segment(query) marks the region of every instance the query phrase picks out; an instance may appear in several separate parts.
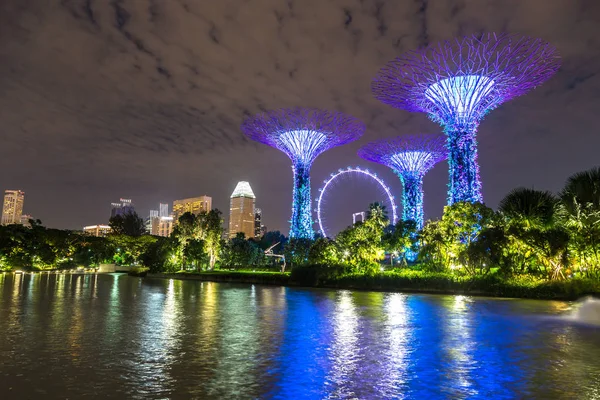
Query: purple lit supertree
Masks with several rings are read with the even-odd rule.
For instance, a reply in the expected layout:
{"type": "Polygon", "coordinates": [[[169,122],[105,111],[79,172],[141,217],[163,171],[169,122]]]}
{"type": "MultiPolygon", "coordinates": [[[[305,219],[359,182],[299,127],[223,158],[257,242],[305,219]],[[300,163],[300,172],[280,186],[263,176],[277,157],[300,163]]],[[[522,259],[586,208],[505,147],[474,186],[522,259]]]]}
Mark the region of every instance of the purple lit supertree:
{"type": "Polygon", "coordinates": [[[415,221],[419,230],[423,227],[423,192],[422,185],[424,175],[437,163],[447,158],[444,135],[438,134],[425,134],[421,135],[402,136],[372,142],[359,149],[358,155],[364,159],[385,165],[393,170],[401,179],[403,186],[403,193],[402,202],[403,206],[402,219],[415,221]]]}
{"type": "Polygon", "coordinates": [[[471,36],[451,41],[445,41],[436,45],[407,53],[391,61],[382,69],[372,83],[372,90],[376,98],[386,104],[411,111],[427,113],[432,120],[442,125],[447,136],[447,147],[449,154],[449,178],[448,205],[461,201],[482,202],[481,186],[477,156],[476,132],[480,121],[489,112],[508,100],[524,94],[550,78],[560,67],[560,59],[556,48],[539,39],[503,34],[490,34],[471,36]]]}
{"type": "Polygon", "coordinates": [[[333,147],[339,146],[358,139],[363,134],[365,127],[363,123],[356,119],[343,113],[314,109],[295,108],[268,111],[249,118],[244,121],[241,128],[245,135],[254,140],[276,148],[285,153],[292,161],[292,167],[294,180],[292,214],[290,232],[290,238],[307,238],[312,239],[314,236],[311,203],[310,176],[310,168],[315,159],[323,152],[333,147]]]}

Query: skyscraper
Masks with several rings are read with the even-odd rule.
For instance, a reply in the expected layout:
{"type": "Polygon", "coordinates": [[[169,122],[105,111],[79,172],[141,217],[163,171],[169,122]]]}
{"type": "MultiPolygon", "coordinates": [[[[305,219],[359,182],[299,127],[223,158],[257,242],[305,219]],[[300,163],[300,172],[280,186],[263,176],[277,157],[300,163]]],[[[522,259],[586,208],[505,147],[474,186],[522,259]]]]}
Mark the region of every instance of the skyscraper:
{"type": "Polygon", "coordinates": [[[169,237],[171,234],[173,230],[173,217],[158,217],[158,219],[157,230],[156,235],[164,237],[169,237]]]}
{"type": "Polygon", "coordinates": [[[255,216],[254,212],[255,200],[255,196],[248,182],[244,181],[240,181],[236,186],[231,196],[230,201],[229,230],[229,238],[235,237],[238,232],[243,232],[247,238],[251,238],[255,237],[255,216]]]}
{"type": "Polygon", "coordinates": [[[159,217],[169,217],[169,213],[168,208],[169,210],[169,204],[167,203],[159,203],[159,217]]]}
{"type": "Polygon", "coordinates": [[[174,222],[178,221],[179,217],[185,213],[190,212],[196,215],[203,211],[209,212],[212,208],[212,198],[208,196],[205,195],[197,197],[178,200],[173,201],[173,216],[174,222]]]}
{"type": "Polygon", "coordinates": [[[262,210],[259,208],[255,208],[254,215],[254,236],[255,238],[259,238],[263,236],[265,232],[265,227],[262,223],[262,210]]]}
{"type": "Polygon", "coordinates": [[[150,233],[150,234],[154,235],[157,233],[154,233],[153,228],[153,221],[159,219],[159,211],[157,210],[150,210],[149,217],[146,218],[145,222],[146,228],[146,232],[150,233]]]}
{"type": "Polygon", "coordinates": [[[21,224],[21,216],[23,211],[24,197],[24,192],[17,190],[6,190],[5,193],[2,212],[1,221],[1,225],[17,224],[21,224]]]}
{"type": "Polygon", "coordinates": [[[121,198],[118,203],[111,203],[111,218],[112,218],[118,215],[122,215],[121,216],[126,214],[135,212],[135,210],[131,199],[125,199],[121,198]]]}

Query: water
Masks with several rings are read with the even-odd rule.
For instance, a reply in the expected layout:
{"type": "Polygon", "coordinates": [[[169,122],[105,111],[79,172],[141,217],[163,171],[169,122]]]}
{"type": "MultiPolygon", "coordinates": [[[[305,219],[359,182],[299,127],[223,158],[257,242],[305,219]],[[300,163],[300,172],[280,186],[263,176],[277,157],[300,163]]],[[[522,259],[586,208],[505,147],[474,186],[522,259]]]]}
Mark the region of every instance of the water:
{"type": "Polygon", "coordinates": [[[0,274],[0,399],[160,398],[243,399],[261,398],[300,399],[398,398],[403,399],[600,399],[600,326],[594,326],[595,300],[571,303],[389,293],[323,290],[134,278],[121,275],[24,275],[0,274]]]}

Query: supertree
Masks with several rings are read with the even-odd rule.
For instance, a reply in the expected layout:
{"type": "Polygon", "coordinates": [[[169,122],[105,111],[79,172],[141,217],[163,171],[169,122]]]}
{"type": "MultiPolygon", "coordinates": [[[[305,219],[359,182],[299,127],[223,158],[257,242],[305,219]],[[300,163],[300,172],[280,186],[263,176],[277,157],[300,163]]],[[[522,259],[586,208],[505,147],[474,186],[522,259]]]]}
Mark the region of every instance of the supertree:
{"type": "Polygon", "coordinates": [[[292,214],[290,232],[290,238],[314,238],[311,204],[310,169],[315,159],[323,152],[333,147],[342,145],[357,139],[363,134],[365,127],[363,123],[356,119],[343,113],[314,109],[295,108],[268,111],[246,119],[242,124],[241,128],[245,135],[254,140],[276,148],[285,153],[292,161],[292,167],[294,180],[292,214]]]}
{"type": "Polygon", "coordinates": [[[444,135],[429,134],[402,136],[372,142],[359,149],[358,154],[362,158],[388,166],[399,176],[403,185],[403,193],[402,202],[403,206],[402,219],[415,221],[419,230],[423,227],[423,192],[422,185],[424,175],[437,163],[447,158],[444,135]]]}
{"type": "Polygon", "coordinates": [[[372,90],[376,98],[389,105],[411,111],[427,113],[432,120],[442,125],[447,136],[447,147],[449,154],[449,179],[448,204],[461,201],[482,202],[481,186],[477,156],[476,132],[480,121],[489,112],[508,100],[524,94],[550,78],[560,67],[560,59],[556,48],[539,39],[503,34],[491,33],[447,41],[405,54],[391,61],[382,69],[372,83],[372,90]]]}

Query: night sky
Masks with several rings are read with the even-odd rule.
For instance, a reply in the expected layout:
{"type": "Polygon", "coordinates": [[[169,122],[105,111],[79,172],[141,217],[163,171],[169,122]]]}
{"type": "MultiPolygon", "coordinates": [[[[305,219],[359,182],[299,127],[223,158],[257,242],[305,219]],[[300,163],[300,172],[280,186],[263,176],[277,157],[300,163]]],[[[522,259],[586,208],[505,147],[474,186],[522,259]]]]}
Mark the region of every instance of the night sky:
{"type": "MultiPolygon", "coordinates": [[[[600,131],[597,120],[600,109],[600,0],[427,1],[309,0],[4,0],[0,1],[0,189],[20,189],[26,191],[25,212],[41,219],[49,227],[80,229],[84,225],[108,222],[111,202],[131,197],[142,217],[161,202],[204,194],[213,196],[213,205],[227,213],[229,197],[239,179],[250,181],[268,228],[288,231],[292,185],[290,161],[279,151],[245,139],[238,128],[244,117],[265,109],[300,106],[325,108],[349,113],[364,121],[368,130],[360,141],[323,153],[315,162],[312,173],[314,197],[323,179],[331,172],[347,165],[365,165],[381,174],[400,198],[401,183],[387,168],[358,159],[356,149],[371,140],[403,134],[432,133],[442,130],[423,114],[411,113],[381,104],[371,96],[370,84],[381,65],[405,51],[457,36],[487,31],[505,31],[543,38],[558,47],[564,62],[558,74],[539,88],[494,110],[482,121],[478,134],[484,199],[493,208],[508,191],[518,186],[559,191],[568,175],[600,164],[600,131]]],[[[425,177],[425,218],[439,217],[446,198],[447,164],[441,163],[425,177]]],[[[348,215],[357,210],[346,204],[348,215]]]]}

